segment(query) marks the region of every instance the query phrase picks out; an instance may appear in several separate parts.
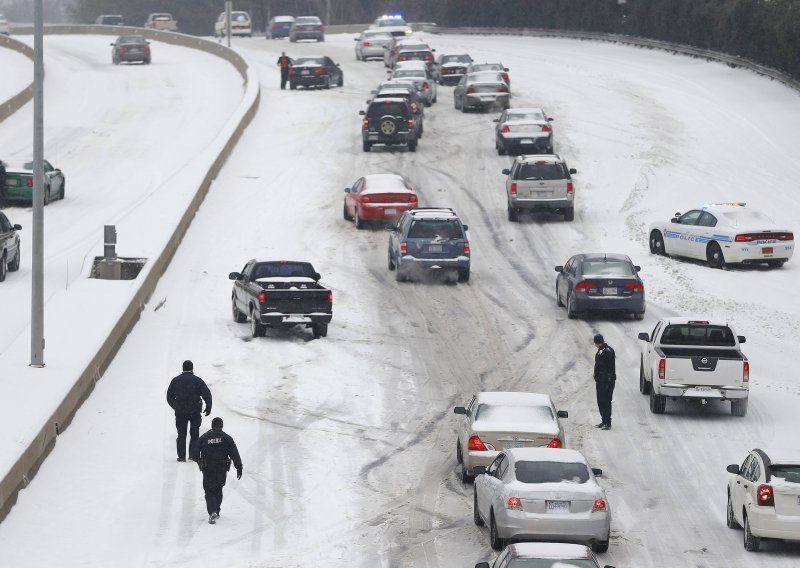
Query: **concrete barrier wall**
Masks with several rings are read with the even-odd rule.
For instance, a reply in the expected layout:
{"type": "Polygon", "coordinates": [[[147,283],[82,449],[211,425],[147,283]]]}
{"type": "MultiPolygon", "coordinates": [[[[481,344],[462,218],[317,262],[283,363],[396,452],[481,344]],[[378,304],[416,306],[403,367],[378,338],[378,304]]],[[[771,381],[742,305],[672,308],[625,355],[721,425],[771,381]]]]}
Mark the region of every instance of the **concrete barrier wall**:
{"type": "MultiPolygon", "coordinates": [[[[31,82],[27,87],[6,101],[0,103],[0,123],[13,114],[33,98],[33,83],[31,82]]],[[[17,51],[28,57],[33,61],[34,53],[31,47],[10,37],[0,34],[0,48],[5,48],[17,51]]]]}
{"type": "Polygon", "coordinates": [[[167,268],[211,185],[246,128],[254,117],[260,102],[260,90],[257,76],[249,69],[243,58],[231,50],[208,40],[176,33],[140,29],[102,26],[47,26],[45,34],[92,34],[115,35],[133,32],[140,33],[154,40],[205,51],[220,57],[234,65],[245,81],[245,108],[240,107],[239,122],[209,167],[187,209],[180,218],[164,249],[157,258],[151,258],[137,281],[138,289],[98,351],[91,359],[55,412],[46,420],[37,434],[8,472],[0,472],[0,521],[5,518],[16,501],[18,492],[28,484],[54,446],[57,437],[69,424],[80,406],[88,397],[139,318],[142,310],[154,291],[160,278],[167,268]]]}

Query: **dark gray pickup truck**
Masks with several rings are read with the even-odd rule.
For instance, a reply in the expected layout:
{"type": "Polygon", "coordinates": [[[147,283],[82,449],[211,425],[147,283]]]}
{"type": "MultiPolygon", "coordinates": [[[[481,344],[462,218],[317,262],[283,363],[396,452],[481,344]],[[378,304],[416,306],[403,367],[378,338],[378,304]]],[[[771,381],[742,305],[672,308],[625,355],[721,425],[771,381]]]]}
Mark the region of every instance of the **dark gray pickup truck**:
{"type": "Polygon", "coordinates": [[[319,282],[320,276],[310,263],[294,261],[263,261],[254,259],[247,262],[241,272],[231,272],[228,278],[234,281],[232,295],[232,313],[234,321],[245,324],[250,318],[252,337],[263,337],[267,327],[289,327],[300,325],[311,328],[314,338],[326,337],[328,325],[332,318],[332,292],[319,282]]]}

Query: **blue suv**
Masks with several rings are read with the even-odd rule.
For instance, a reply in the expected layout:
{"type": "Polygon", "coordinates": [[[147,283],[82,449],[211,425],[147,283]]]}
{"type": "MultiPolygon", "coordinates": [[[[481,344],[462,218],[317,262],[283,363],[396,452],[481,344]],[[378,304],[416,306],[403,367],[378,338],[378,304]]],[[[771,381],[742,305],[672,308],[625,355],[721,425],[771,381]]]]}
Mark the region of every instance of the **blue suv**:
{"type": "Polygon", "coordinates": [[[459,282],[468,282],[470,275],[470,247],[466,234],[468,226],[463,224],[453,210],[448,208],[418,208],[404,213],[395,225],[389,225],[388,266],[390,271],[396,270],[396,280],[401,281],[433,271],[452,273],[456,273],[459,282]]]}

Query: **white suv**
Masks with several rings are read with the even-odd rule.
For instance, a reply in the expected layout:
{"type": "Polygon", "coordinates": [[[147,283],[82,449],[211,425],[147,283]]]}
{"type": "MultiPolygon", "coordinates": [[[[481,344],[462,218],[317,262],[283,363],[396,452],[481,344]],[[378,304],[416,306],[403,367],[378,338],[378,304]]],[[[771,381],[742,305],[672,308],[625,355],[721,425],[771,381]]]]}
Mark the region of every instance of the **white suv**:
{"type": "Polygon", "coordinates": [[[568,168],[566,163],[557,153],[548,155],[522,155],[516,157],[510,169],[505,169],[501,172],[507,175],[506,186],[508,214],[508,221],[518,221],[518,215],[522,210],[537,211],[550,211],[563,214],[565,221],[572,221],[574,217],[574,187],[571,175],[578,171],[568,168]]]}
{"type": "Polygon", "coordinates": [[[5,17],[1,12],[0,14],[0,34],[6,35],[10,35],[10,28],[8,20],[5,17]]]}
{"type": "Polygon", "coordinates": [[[744,527],[744,549],[755,552],[759,550],[762,539],[777,539],[795,541],[800,541],[800,451],[766,451],[758,448],[751,451],[740,467],[736,464],[728,465],[727,470],[732,475],[728,483],[727,516],[727,526],[732,529],[744,527]]]}
{"type": "MultiPolygon", "coordinates": [[[[232,24],[230,28],[230,32],[232,36],[252,37],[252,26],[251,19],[247,11],[231,11],[231,20],[232,24]]],[[[226,37],[228,28],[226,11],[219,14],[217,21],[214,23],[214,32],[216,37],[226,37]]]]}

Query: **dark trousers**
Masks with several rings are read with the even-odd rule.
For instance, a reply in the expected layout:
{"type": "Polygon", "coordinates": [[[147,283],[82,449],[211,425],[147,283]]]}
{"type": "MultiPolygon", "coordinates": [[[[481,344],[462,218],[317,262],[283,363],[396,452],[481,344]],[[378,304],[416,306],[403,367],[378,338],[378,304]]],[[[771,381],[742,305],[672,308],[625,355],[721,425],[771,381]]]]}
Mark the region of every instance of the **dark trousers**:
{"type": "Polygon", "coordinates": [[[288,80],[289,72],[289,68],[287,67],[281,67],[281,89],[285,89],[286,84],[288,80]]]}
{"type": "Polygon", "coordinates": [[[223,496],[223,488],[225,484],[227,471],[223,466],[207,466],[203,473],[203,485],[208,514],[216,513],[219,514],[223,496]]]}
{"type": "Polygon", "coordinates": [[[189,453],[189,457],[193,459],[197,458],[197,450],[196,446],[199,435],[199,429],[202,420],[200,410],[189,412],[182,410],[175,410],[175,421],[177,432],[176,444],[177,450],[177,458],[186,459],[186,445],[187,427],[190,435],[189,453]]]}
{"type": "Polygon", "coordinates": [[[596,393],[598,409],[601,416],[602,423],[611,425],[612,407],[612,401],[615,384],[614,380],[608,381],[600,381],[596,382],[596,393]]]}

